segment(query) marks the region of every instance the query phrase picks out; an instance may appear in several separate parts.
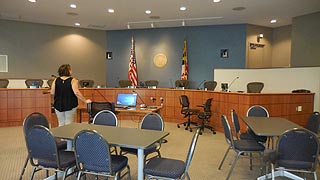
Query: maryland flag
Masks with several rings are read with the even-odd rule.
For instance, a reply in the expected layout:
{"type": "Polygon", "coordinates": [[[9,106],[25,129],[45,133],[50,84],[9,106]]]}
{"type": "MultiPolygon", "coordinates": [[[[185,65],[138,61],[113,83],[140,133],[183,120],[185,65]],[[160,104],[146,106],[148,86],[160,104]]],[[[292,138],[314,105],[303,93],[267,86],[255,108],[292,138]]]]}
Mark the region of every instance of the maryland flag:
{"type": "Polygon", "coordinates": [[[132,83],[133,86],[137,86],[138,77],[137,76],[137,66],[135,54],[135,44],[134,37],[132,37],[132,45],[130,53],[129,63],[128,78],[132,83]]]}
{"type": "Polygon", "coordinates": [[[187,53],[187,42],[185,38],[184,40],[184,46],[182,60],[181,78],[181,80],[188,80],[188,68],[187,53]]]}

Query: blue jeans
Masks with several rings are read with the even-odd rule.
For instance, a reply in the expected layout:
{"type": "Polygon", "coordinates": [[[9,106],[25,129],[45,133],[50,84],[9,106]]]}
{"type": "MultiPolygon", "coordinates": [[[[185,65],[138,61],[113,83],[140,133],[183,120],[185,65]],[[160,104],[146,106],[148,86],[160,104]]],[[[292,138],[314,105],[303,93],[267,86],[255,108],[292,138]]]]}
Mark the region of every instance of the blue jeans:
{"type": "Polygon", "coordinates": [[[59,127],[62,126],[70,124],[73,122],[75,112],[77,108],[73,108],[72,110],[66,111],[61,112],[55,109],[55,113],[56,113],[59,125],[59,127]]]}

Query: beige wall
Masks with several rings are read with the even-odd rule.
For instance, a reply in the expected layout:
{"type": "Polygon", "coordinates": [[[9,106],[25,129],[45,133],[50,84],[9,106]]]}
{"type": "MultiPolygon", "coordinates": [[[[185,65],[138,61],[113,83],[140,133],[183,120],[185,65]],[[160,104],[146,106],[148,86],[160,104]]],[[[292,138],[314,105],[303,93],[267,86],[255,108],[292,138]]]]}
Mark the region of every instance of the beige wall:
{"type": "Polygon", "coordinates": [[[0,78],[35,78],[48,79],[52,74],[57,75],[57,70],[60,65],[68,63],[73,67],[73,76],[79,79],[92,79],[95,81],[95,85],[105,85],[106,73],[105,53],[106,35],[105,31],[83,29],[30,23],[0,20],[0,54],[8,55],[9,72],[0,72],[0,78]]]}
{"type": "Polygon", "coordinates": [[[291,25],[287,26],[283,26],[278,28],[274,28],[273,31],[273,35],[272,40],[273,38],[272,51],[272,59],[271,57],[272,63],[272,67],[290,67],[291,55],[291,29],[292,31],[291,25]]]}
{"type": "Polygon", "coordinates": [[[320,38],[320,12],[315,13],[307,15],[293,18],[292,29],[292,40],[291,65],[292,67],[307,66],[320,66],[320,44],[319,46],[320,38]]]}
{"type": "Polygon", "coordinates": [[[270,28],[259,26],[253,25],[249,25],[247,26],[246,55],[246,62],[247,68],[259,68],[272,67],[272,63],[271,59],[272,55],[272,35],[273,33],[272,28],[270,28]],[[250,43],[260,44],[264,45],[264,47],[262,48],[258,48],[254,50],[249,48],[250,43]],[[259,43],[257,41],[257,37],[260,33],[264,34],[263,40],[262,38],[259,43]]]}

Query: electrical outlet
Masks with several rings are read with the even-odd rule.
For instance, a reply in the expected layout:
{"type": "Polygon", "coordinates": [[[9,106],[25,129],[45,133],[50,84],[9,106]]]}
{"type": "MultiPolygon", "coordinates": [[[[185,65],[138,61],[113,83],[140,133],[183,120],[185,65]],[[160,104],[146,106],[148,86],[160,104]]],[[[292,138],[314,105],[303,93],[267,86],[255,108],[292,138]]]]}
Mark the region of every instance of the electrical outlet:
{"type": "Polygon", "coordinates": [[[298,111],[296,112],[301,112],[302,110],[302,106],[297,106],[296,110],[298,111]]]}

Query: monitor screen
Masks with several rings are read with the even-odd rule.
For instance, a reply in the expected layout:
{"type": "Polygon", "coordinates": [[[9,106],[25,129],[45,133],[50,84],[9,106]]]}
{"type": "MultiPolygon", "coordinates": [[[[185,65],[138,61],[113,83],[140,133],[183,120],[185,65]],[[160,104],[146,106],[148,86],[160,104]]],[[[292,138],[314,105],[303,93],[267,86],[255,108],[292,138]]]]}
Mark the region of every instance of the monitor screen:
{"type": "Polygon", "coordinates": [[[137,94],[118,94],[117,96],[117,100],[116,105],[125,106],[135,107],[136,106],[137,94]]]}

